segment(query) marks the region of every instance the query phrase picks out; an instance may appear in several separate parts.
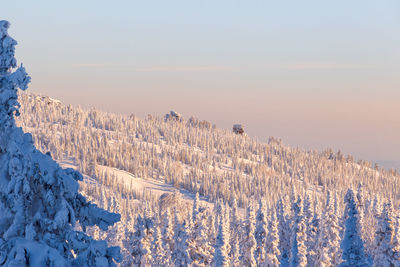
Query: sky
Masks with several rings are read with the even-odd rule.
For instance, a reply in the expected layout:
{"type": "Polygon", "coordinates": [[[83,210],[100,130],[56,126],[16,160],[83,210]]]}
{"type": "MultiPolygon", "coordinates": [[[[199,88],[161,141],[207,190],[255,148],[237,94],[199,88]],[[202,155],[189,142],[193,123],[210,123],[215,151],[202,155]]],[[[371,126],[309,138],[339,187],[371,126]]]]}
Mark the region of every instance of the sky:
{"type": "Polygon", "coordinates": [[[322,150],[330,147],[364,160],[400,162],[400,1],[395,0],[279,1],[202,0],[168,1],[75,1],[20,1],[1,1],[0,18],[11,21],[10,35],[19,42],[16,51],[17,60],[23,63],[32,79],[29,91],[51,96],[66,103],[144,117],[148,114],[162,115],[173,109],[187,117],[194,116],[211,122],[222,128],[230,129],[234,123],[243,123],[246,133],[264,142],[270,136],[278,137],[291,146],[322,150]]]}

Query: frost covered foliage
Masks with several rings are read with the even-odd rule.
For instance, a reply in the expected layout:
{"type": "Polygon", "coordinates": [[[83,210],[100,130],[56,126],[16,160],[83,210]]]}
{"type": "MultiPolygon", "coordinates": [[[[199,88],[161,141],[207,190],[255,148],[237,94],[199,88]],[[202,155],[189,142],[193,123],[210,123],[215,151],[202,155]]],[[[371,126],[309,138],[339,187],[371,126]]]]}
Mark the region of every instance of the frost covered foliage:
{"type": "Polygon", "coordinates": [[[392,206],[390,202],[385,204],[381,215],[379,216],[378,221],[376,233],[376,249],[374,252],[374,266],[382,266],[386,267],[400,265],[398,261],[400,254],[400,245],[397,238],[395,230],[395,226],[393,222],[393,211],[392,206]]]}
{"type": "Polygon", "coordinates": [[[345,230],[343,239],[341,245],[343,251],[342,256],[343,262],[339,265],[343,267],[364,266],[369,266],[365,253],[364,248],[364,243],[361,236],[361,231],[360,218],[359,211],[356,205],[355,197],[354,196],[354,192],[350,189],[347,193],[345,197],[346,208],[345,211],[345,230]]]}
{"type": "Polygon", "coordinates": [[[219,200],[213,206],[208,202],[199,200],[198,194],[192,201],[192,208],[183,208],[188,196],[181,196],[181,201],[174,205],[174,220],[170,215],[169,208],[159,204],[157,198],[144,202],[145,210],[137,210],[133,233],[126,235],[132,242],[125,244],[125,249],[129,250],[129,254],[123,261],[121,266],[204,266],[261,266],[266,267],[289,266],[313,266],[317,267],[330,266],[400,266],[400,255],[397,220],[390,203],[385,204],[380,216],[374,220],[376,227],[365,227],[375,234],[374,238],[373,249],[366,250],[367,244],[360,231],[359,209],[364,205],[356,202],[351,189],[344,200],[339,203],[330,197],[323,203],[312,201],[307,205],[308,194],[294,195],[290,200],[283,198],[276,203],[271,203],[271,208],[265,209],[262,201],[257,205],[249,204],[246,211],[240,208],[238,213],[234,202],[230,205],[219,200]],[[280,245],[279,220],[276,214],[276,208],[279,205],[283,211],[284,223],[288,225],[284,230],[290,238],[286,241],[289,255],[285,258],[280,245]],[[315,224],[305,223],[308,216],[320,221],[317,235],[313,234],[315,224]],[[160,215],[147,218],[148,222],[144,223],[148,207],[152,209],[151,213],[160,215]],[[259,257],[258,248],[264,250],[263,257],[259,257]],[[263,242],[258,241],[260,236],[264,236],[263,242]],[[291,205],[291,209],[284,208],[291,205]],[[335,206],[344,206],[343,209],[335,206]]]}
{"type": "MultiPolygon", "coordinates": [[[[48,97],[22,93],[21,98],[21,115],[17,121],[19,126],[32,133],[36,147],[43,152],[50,152],[54,159],[62,161],[72,158],[77,160],[81,172],[105,183],[100,170],[102,166],[113,167],[130,173],[134,176],[146,179],[155,179],[207,197],[213,202],[221,198],[230,202],[236,198],[239,207],[246,207],[252,196],[267,198],[270,203],[274,203],[283,195],[289,195],[292,185],[299,192],[310,189],[321,194],[324,199],[327,190],[337,191],[341,200],[348,188],[363,184],[366,199],[381,193],[391,200],[394,206],[399,205],[400,193],[400,176],[396,170],[386,170],[365,161],[356,161],[350,156],[330,149],[321,152],[289,147],[277,138],[270,138],[266,143],[247,136],[236,135],[230,131],[212,127],[206,127],[201,121],[191,118],[186,123],[173,120],[165,121],[163,117],[151,116],[142,119],[134,116],[109,113],[94,109],[84,109],[66,104],[48,97]]],[[[126,186],[108,181],[107,185],[115,191],[126,191],[126,186]]]]}
{"type": "Polygon", "coordinates": [[[0,20],[0,266],[114,266],[116,261],[120,260],[119,247],[107,247],[106,241],[97,241],[93,239],[84,232],[87,226],[98,225],[101,229],[105,230],[120,219],[119,215],[105,211],[87,201],[78,191],[79,186],[78,181],[82,179],[82,175],[71,169],[63,169],[48,155],[42,153],[35,148],[31,134],[23,132],[21,128],[16,127],[14,117],[19,115],[18,88],[26,90],[30,79],[22,65],[18,68],[14,56],[14,47],[18,43],[8,35],[9,22],[0,20]],[[76,223],[80,224],[83,232],[74,230],[76,223]]]}

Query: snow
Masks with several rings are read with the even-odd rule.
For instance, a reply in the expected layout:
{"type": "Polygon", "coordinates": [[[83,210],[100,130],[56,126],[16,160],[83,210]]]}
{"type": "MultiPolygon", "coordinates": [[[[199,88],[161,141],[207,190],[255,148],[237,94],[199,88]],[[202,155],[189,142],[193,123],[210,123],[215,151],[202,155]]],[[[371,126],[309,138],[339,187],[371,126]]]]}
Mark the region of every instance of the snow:
{"type": "MultiPolygon", "coordinates": [[[[183,189],[178,189],[169,184],[167,184],[161,181],[153,179],[147,179],[136,177],[132,174],[123,170],[107,166],[98,165],[98,168],[113,175],[118,179],[118,183],[124,184],[126,186],[132,191],[144,192],[148,192],[156,198],[158,198],[164,194],[168,194],[179,193],[180,198],[184,201],[190,203],[195,199],[195,194],[183,189]]],[[[71,159],[60,161],[59,164],[64,168],[68,168],[77,169],[77,165],[75,159],[69,158],[71,159]]],[[[206,206],[212,208],[214,204],[203,197],[201,197],[200,202],[202,206],[206,206]]],[[[84,182],[88,183],[97,184],[98,182],[93,178],[83,174],[84,182]]]]}
{"type": "Polygon", "coordinates": [[[26,90],[30,79],[23,66],[17,67],[14,55],[16,41],[6,34],[10,24],[5,21],[0,21],[0,104],[0,176],[0,245],[1,249],[0,260],[0,265],[11,266],[59,266],[74,265],[93,266],[98,263],[107,266],[114,266],[116,261],[120,260],[119,249],[112,249],[113,253],[108,253],[107,242],[95,240],[85,233],[86,227],[96,225],[105,231],[110,226],[120,220],[120,215],[100,209],[94,204],[86,201],[85,197],[78,192],[79,186],[78,181],[82,180],[82,176],[78,171],[71,169],[62,169],[49,155],[41,153],[34,145],[32,135],[15,126],[15,117],[20,116],[17,89],[26,90]],[[76,220],[80,222],[83,232],[74,230],[76,220]],[[77,258],[72,257],[73,253],[77,258]]]}

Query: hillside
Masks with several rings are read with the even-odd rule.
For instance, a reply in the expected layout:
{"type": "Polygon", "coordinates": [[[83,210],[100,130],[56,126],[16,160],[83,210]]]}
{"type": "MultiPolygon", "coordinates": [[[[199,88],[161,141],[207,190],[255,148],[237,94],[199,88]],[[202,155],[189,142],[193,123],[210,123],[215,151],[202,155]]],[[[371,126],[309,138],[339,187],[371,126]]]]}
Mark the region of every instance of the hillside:
{"type": "Polygon", "coordinates": [[[60,161],[71,158],[79,159],[79,170],[88,175],[102,179],[97,166],[101,165],[116,168],[128,172],[134,176],[146,179],[151,178],[194,192],[198,191],[200,195],[207,196],[212,202],[220,197],[231,200],[235,197],[244,207],[252,195],[262,198],[266,196],[274,202],[282,195],[289,194],[293,186],[297,192],[312,189],[316,192],[331,190],[337,191],[341,197],[349,187],[356,188],[360,182],[371,195],[383,194],[395,203],[399,201],[398,183],[400,177],[396,171],[384,169],[363,161],[355,162],[351,156],[328,150],[321,152],[288,147],[276,138],[270,138],[268,143],[259,142],[250,137],[237,135],[225,130],[216,128],[211,123],[190,117],[186,122],[175,121],[149,115],[145,120],[132,116],[112,114],[93,109],[87,110],[62,103],[48,97],[29,94],[21,94],[21,115],[17,122],[24,130],[32,133],[36,145],[44,152],[49,151],[54,158],[60,161]]]}
{"type": "MultiPolygon", "coordinates": [[[[382,224],[377,219],[384,210],[381,206],[389,200],[396,213],[399,202],[399,174],[394,170],[387,170],[363,161],[355,162],[351,156],[329,150],[320,152],[288,147],[280,139],[271,137],[266,144],[245,135],[238,135],[195,118],[179,119],[150,116],[146,119],[71,106],[45,96],[21,93],[21,115],[16,122],[26,131],[32,133],[36,147],[44,153],[48,153],[64,166],[76,168],[86,176],[80,186],[80,191],[101,207],[121,214],[121,221],[106,232],[90,227],[89,232],[93,237],[107,240],[112,245],[121,246],[124,257],[123,266],[128,266],[137,260],[141,262],[153,262],[153,253],[137,256],[134,248],[139,244],[150,247],[156,241],[155,226],[167,231],[169,218],[175,213],[174,232],[185,231],[193,240],[187,244],[191,259],[196,261],[195,252],[199,242],[207,247],[197,266],[206,266],[219,258],[212,258],[214,249],[223,249],[216,245],[221,221],[224,217],[230,224],[221,227],[229,232],[232,245],[240,246],[239,252],[248,256],[253,254],[244,250],[250,239],[253,219],[259,229],[268,224],[272,235],[275,221],[279,232],[279,261],[284,265],[293,259],[292,247],[301,227],[305,227],[307,239],[304,244],[311,253],[306,257],[310,266],[318,266],[324,259],[320,258],[326,247],[330,247],[335,251],[330,257],[338,264],[340,254],[339,241],[347,245],[346,237],[355,235],[346,231],[346,221],[353,212],[351,208],[355,201],[360,215],[358,232],[362,238],[367,258],[371,263],[377,250],[375,228],[382,224]],[[193,241],[198,223],[202,225],[201,240],[193,241]],[[355,197],[349,188],[358,189],[355,197]],[[332,239],[334,243],[326,244],[326,238],[332,239]],[[203,219],[197,223],[196,214],[203,219]],[[200,201],[194,197],[196,193],[200,195],[200,201]],[[257,218],[254,213],[258,203],[257,218]]],[[[233,262],[238,253],[234,254],[235,247],[231,247],[230,258],[233,262]]],[[[395,234],[399,232],[399,220],[395,216],[395,234]]],[[[165,256],[162,261],[174,259],[178,256],[165,256]]]]}

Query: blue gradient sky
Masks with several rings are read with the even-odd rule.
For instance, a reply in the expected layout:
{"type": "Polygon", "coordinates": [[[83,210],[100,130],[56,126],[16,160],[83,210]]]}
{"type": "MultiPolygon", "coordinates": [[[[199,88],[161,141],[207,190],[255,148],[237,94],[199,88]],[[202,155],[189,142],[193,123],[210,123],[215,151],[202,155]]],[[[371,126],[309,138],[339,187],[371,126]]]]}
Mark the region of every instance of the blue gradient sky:
{"type": "Polygon", "coordinates": [[[187,116],[191,115],[214,122],[220,127],[230,128],[233,123],[242,122],[249,134],[263,141],[269,136],[277,136],[290,145],[316,149],[331,147],[367,160],[400,160],[400,1],[343,0],[339,1],[236,1],[229,0],[175,1],[74,1],[7,1],[1,4],[1,19],[6,19],[13,23],[9,33],[20,43],[17,48],[17,58],[22,61],[33,78],[30,90],[52,96],[68,103],[90,106],[121,113],[134,113],[142,117],[148,114],[163,114],[173,109],[187,116]]]}

